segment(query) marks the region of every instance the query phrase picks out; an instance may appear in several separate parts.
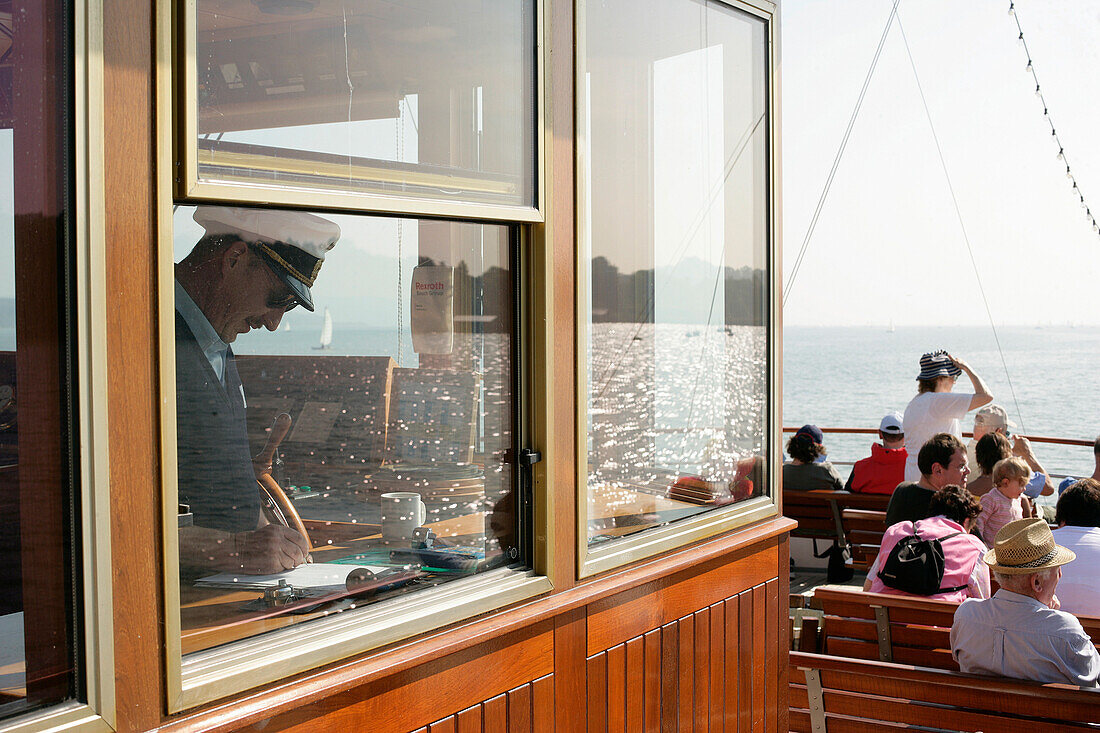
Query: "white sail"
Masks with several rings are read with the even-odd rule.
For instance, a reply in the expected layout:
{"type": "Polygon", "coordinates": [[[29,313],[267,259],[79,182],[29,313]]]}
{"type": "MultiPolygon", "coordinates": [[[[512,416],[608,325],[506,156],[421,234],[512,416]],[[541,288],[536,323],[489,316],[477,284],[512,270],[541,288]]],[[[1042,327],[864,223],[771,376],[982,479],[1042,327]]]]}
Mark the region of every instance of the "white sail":
{"type": "Polygon", "coordinates": [[[333,328],[333,321],[329,309],[326,307],[324,311],[324,320],[321,332],[319,348],[329,348],[332,342],[333,328]]]}

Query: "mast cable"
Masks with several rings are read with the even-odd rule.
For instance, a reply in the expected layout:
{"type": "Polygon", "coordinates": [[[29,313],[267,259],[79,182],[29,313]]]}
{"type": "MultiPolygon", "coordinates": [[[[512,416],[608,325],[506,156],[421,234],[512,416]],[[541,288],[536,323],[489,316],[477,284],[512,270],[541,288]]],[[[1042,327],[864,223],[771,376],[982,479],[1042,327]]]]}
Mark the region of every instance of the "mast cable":
{"type": "Polygon", "coordinates": [[[903,42],[914,76],[917,87],[931,132],[959,224],[975,275],[978,286],[1008,383],[1017,414],[1020,418],[1022,432],[1026,433],[1023,417],[1003,352],[998,333],[969,238],[940,144],[919,78],[900,16],[899,14],[897,20],[903,42]]]}
{"type": "Polygon", "coordinates": [[[885,43],[891,24],[896,16],[900,0],[895,0],[880,39],[840,145],[813,214],[786,285],[784,289],[783,304],[785,306],[814,232],[824,205],[848,142],[885,43]]]}

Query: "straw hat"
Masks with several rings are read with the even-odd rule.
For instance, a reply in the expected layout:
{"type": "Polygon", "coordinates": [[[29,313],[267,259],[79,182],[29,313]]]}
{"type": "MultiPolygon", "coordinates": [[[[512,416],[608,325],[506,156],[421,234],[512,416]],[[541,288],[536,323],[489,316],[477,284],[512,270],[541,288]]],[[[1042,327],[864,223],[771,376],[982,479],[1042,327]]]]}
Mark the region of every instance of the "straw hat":
{"type": "Polygon", "coordinates": [[[1046,522],[1038,518],[1027,518],[1010,522],[997,532],[993,548],[985,553],[984,562],[994,571],[1007,575],[1028,574],[1063,565],[1074,560],[1077,556],[1073,551],[1056,544],[1053,534],[1046,522]]]}

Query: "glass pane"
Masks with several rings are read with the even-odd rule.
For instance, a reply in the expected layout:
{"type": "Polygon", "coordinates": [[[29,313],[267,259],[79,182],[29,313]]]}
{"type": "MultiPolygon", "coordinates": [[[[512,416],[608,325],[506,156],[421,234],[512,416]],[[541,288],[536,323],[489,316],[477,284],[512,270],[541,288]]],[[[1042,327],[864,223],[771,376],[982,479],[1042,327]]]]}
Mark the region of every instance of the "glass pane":
{"type": "Polygon", "coordinates": [[[339,2],[332,0],[199,0],[195,3],[198,173],[199,180],[284,186],[289,188],[386,194],[449,201],[534,206],[534,3],[499,0],[437,0],[339,2]]]}
{"type": "Polygon", "coordinates": [[[72,429],[74,398],[71,389],[68,309],[71,244],[66,183],[70,178],[67,86],[70,63],[68,46],[69,10],[66,3],[23,0],[0,0],[0,718],[75,697],[77,665],[72,616],[76,611],[73,557],[80,557],[75,543],[72,429]]]}
{"type": "Polygon", "coordinates": [[[766,453],[768,252],[766,25],[763,21],[715,2],[688,0],[611,0],[586,4],[581,120],[584,232],[590,266],[587,346],[588,402],[588,542],[613,539],[768,492],[763,482],[766,453]]]}
{"type": "Polygon", "coordinates": [[[502,226],[267,210],[180,206],[175,215],[177,420],[183,650],[190,652],[499,567],[518,559],[513,502],[513,356],[512,230],[502,226]],[[281,579],[300,592],[285,603],[269,591],[281,579]],[[324,255],[311,290],[295,275],[314,272],[310,253],[324,255]],[[309,538],[311,563],[301,564],[305,551],[302,529],[309,538]]]}

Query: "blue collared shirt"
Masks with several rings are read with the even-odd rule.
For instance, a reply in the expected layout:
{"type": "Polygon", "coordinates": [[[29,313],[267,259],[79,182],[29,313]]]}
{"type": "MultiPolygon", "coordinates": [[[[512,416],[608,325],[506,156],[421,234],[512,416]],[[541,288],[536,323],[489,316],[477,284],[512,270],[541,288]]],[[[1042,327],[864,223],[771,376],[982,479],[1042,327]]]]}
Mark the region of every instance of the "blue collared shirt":
{"type": "Polygon", "coordinates": [[[225,366],[229,347],[219,336],[209,321],[180,283],[176,279],[175,284],[175,307],[190,328],[200,348],[208,360],[211,367],[224,387],[225,384],[225,366]]]}
{"type": "Polygon", "coordinates": [[[1001,588],[991,598],[984,600],[968,599],[961,604],[955,614],[950,636],[953,655],[963,672],[1043,682],[1068,683],[1085,687],[1097,686],[1100,675],[1100,655],[1076,617],[1071,614],[1051,609],[1033,598],[1001,588]]]}

